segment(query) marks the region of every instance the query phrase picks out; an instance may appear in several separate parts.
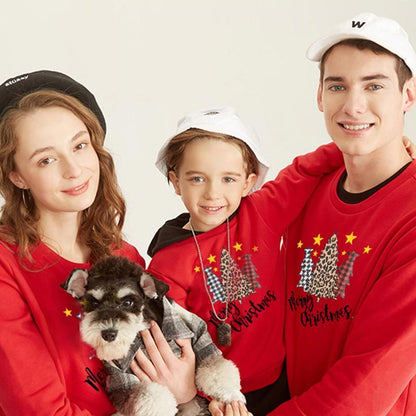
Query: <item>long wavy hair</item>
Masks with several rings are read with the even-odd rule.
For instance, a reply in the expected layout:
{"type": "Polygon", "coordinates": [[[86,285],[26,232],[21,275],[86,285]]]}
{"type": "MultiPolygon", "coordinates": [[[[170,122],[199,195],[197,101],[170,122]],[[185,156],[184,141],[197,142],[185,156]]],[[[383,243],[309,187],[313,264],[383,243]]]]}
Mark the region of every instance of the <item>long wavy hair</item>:
{"type": "Polygon", "coordinates": [[[39,215],[30,193],[15,186],[9,179],[9,174],[16,169],[14,158],[16,151],[18,140],[15,130],[16,125],[20,118],[36,109],[54,106],[62,107],[69,110],[85,124],[90,135],[92,144],[98,156],[100,169],[100,178],[96,197],[92,205],[83,211],[81,222],[78,232],[78,239],[90,248],[92,261],[109,254],[113,249],[121,247],[122,237],[122,229],[125,218],[126,206],[117,182],[114,164],[112,157],[103,147],[105,133],[94,113],[82,104],[74,97],[50,90],[42,90],[26,95],[12,108],[7,111],[0,121],[0,194],[4,200],[0,218],[0,238],[10,244],[17,245],[20,260],[27,259],[31,260],[31,249],[41,241],[38,228],[39,215]]]}

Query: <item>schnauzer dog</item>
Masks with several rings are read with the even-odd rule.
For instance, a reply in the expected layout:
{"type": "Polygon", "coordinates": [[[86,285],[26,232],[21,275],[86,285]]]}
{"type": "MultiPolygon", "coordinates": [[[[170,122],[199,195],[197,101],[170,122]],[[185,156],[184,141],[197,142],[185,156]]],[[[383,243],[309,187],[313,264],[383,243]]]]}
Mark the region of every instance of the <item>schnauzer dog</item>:
{"type": "Polygon", "coordinates": [[[98,358],[102,360],[108,372],[107,391],[111,400],[119,413],[126,416],[198,416],[209,415],[206,400],[197,396],[193,401],[178,406],[174,397],[166,387],[153,382],[140,382],[130,369],[130,365],[139,348],[146,352],[139,331],[150,327],[151,319],[157,322],[175,354],[180,357],[182,351],[173,339],[190,338],[196,358],[196,383],[197,389],[210,397],[226,403],[246,400],[240,390],[240,378],[238,369],[231,361],[224,359],[207,331],[206,323],[194,314],[187,311],[165,296],[169,288],[165,283],[144,272],[141,266],[122,257],[110,256],[97,261],[89,271],[82,269],[74,269],[62,286],[67,292],[80,301],[83,311],[80,327],[80,332],[84,341],[95,349],[98,358]]]}

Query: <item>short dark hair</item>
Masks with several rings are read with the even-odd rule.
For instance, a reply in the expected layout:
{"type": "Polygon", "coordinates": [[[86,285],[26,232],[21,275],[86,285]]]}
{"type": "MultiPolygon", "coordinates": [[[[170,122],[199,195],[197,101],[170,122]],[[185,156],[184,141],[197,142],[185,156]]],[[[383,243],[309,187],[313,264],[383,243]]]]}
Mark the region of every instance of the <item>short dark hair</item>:
{"type": "Polygon", "coordinates": [[[324,75],[325,63],[327,58],[333,49],[338,46],[342,45],[354,47],[360,50],[369,50],[377,54],[386,54],[391,56],[396,59],[396,72],[398,77],[399,87],[401,91],[405,83],[408,79],[412,78],[412,72],[406,64],[400,57],[374,42],[364,39],[346,39],[334,45],[325,52],[321,59],[320,64],[320,82],[322,85],[324,75]]]}

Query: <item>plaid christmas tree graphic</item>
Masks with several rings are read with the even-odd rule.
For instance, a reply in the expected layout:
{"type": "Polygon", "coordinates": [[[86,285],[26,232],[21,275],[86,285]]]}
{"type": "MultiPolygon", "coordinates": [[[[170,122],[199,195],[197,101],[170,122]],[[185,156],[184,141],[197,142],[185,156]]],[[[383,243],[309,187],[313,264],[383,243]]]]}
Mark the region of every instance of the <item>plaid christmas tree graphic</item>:
{"type": "Polygon", "coordinates": [[[305,248],[304,251],[304,258],[301,265],[301,270],[299,274],[301,278],[297,286],[298,287],[303,287],[305,291],[308,291],[309,285],[311,281],[312,277],[313,269],[313,261],[311,255],[311,254],[313,250],[312,248],[305,248]]]}
{"type": "Polygon", "coordinates": [[[239,300],[241,302],[242,299],[248,296],[252,293],[254,293],[254,289],[251,284],[248,278],[241,271],[230,254],[226,249],[223,249],[221,255],[221,275],[223,280],[223,284],[226,290],[226,298],[229,303],[235,300],[239,300]]]}
{"type": "Polygon", "coordinates": [[[350,282],[350,278],[353,274],[353,265],[355,260],[359,255],[354,251],[352,252],[348,252],[348,257],[346,261],[338,268],[338,274],[339,278],[337,282],[337,288],[335,292],[335,296],[340,296],[345,299],[345,291],[346,287],[350,282]]]}
{"type": "Polygon", "coordinates": [[[223,303],[237,300],[241,303],[242,299],[249,296],[250,294],[255,293],[257,288],[261,288],[259,281],[259,276],[257,273],[257,269],[252,260],[252,253],[247,253],[242,256],[244,263],[241,269],[228,250],[223,247],[220,257],[220,276],[216,275],[212,267],[208,266],[203,269],[206,276],[206,284],[210,293],[212,294],[212,299],[213,303],[219,301],[223,303]]]}
{"type": "Polygon", "coordinates": [[[207,282],[209,289],[209,290],[213,295],[213,303],[218,302],[216,301],[225,302],[225,297],[224,288],[218,277],[214,274],[211,267],[208,267],[204,269],[207,277],[207,282]]]}
{"type": "Polygon", "coordinates": [[[315,266],[311,256],[313,248],[304,248],[304,257],[301,264],[300,277],[297,287],[303,287],[305,292],[316,296],[318,301],[322,298],[331,299],[335,299],[340,296],[345,299],[346,286],[350,284],[350,278],[353,274],[353,265],[358,255],[355,251],[348,252],[348,256],[344,263],[337,267],[338,257],[338,243],[336,231],[329,239],[321,253],[318,261],[315,266]]]}
{"type": "Polygon", "coordinates": [[[261,286],[258,280],[257,268],[255,266],[252,261],[252,254],[243,254],[244,264],[242,270],[243,275],[246,276],[254,291],[255,291],[256,288],[261,288],[261,286]]]}

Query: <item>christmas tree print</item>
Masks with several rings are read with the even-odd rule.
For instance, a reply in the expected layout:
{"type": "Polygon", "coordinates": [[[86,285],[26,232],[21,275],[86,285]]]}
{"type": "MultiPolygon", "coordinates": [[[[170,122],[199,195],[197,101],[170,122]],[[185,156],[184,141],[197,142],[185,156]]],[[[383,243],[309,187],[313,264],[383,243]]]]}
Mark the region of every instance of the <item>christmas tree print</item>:
{"type": "Polygon", "coordinates": [[[220,263],[222,279],[223,279],[223,284],[226,290],[226,298],[227,302],[231,302],[235,300],[240,300],[255,292],[251,285],[247,277],[248,276],[243,275],[241,271],[227,250],[223,248],[221,255],[221,263],[220,263]]]}
{"type": "Polygon", "coordinates": [[[318,301],[322,298],[335,299],[336,297],[335,293],[337,288],[338,275],[337,272],[338,246],[336,231],[329,239],[321,253],[318,261],[312,275],[312,279],[308,287],[307,292],[316,296],[318,301]]]}
{"type": "Polygon", "coordinates": [[[252,254],[243,254],[244,264],[242,270],[243,275],[245,275],[250,283],[254,291],[255,291],[256,288],[261,288],[261,286],[258,280],[257,268],[255,266],[252,261],[252,254]]]}
{"type": "Polygon", "coordinates": [[[346,287],[350,282],[350,278],[353,274],[353,265],[355,260],[359,255],[354,251],[351,252],[348,252],[348,257],[344,263],[338,268],[338,275],[339,277],[337,283],[337,287],[335,291],[335,296],[340,296],[345,299],[345,293],[346,287]]]}
{"type": "Polygon", "coordinates": [[[214,274],[211,267],[208,267],[203,270],[206,274],[207,278],[207,284],[209,288],[209,290],[213,295],[213,303],[218,302],[216,301],[225,302],[225,297],[224,288],[218,277],[214,274]]]}
{"type": "Polygon", "coordinates": [[[313,250],[312,248],[305,248],[304,251],[304,258],[301,264],[301,270],[299,274],[301,278],[300,279],[298,284],[297,287],[303,287],[306,292],[307,292],[312,278],[313,268],[313,261],[311,255],[311,254],[313,250]]]}

